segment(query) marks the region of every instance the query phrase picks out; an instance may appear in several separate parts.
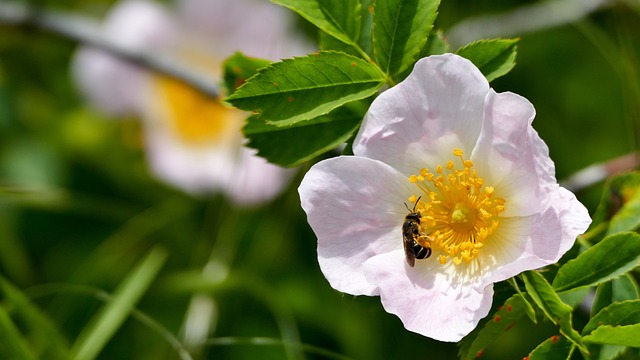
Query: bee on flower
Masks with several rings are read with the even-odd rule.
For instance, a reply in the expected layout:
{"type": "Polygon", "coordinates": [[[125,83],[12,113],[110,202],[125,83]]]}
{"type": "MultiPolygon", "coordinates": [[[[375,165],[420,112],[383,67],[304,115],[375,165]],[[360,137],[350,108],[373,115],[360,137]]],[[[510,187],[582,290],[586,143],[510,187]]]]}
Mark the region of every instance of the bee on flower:
{"type": "MultiPolygon", "coordinates": [[[[160,179],[185,191],[197,195],[221,191],[237,204],[246,205],[256,204],[271,199],[288,183],[291,172],[268,163],[255,155],[255,151],[244,147],[244,140],[240,131],[246,114],[228,106],[218,99],[211,99],[177,80],[135,66],[95,48],[81,47],[73,60],[72,70],[79,87],[90,102],[102,111],[114,117],[133,116],[143,120],[143,140],[151,170],[160,179]]],[[[303,37],[293,30],[293,21],[284,9],[267,1],[253,0],[180,0],[171,9],[154,2],[141,0],[119,2],[108,15],[103,24],[103,37],[126,48],[144,52],[150,56],[168,56],[208,77],[212,83],[220,82],[222,62],[237,50],[250,56],[275,60],[310,52],[311,48],[303,37]]]]}
{"type": "Polygon", "coordinates": [[[494,284],[526,271],[554,263],[574,244],[575,238],[586,230],[591,221],[587,210],[572,193],[558,185],[548,149],[531,125],[536,111],[527,99],[510,92],[498,93],[491,89],[485,77],[470,61],[451,53],[420,59],[406,80],[387,90],[374,100],[353,143],[353,156],[342,156],[322,161],[314,165],[305,176],[299,188],[301,204],[318,239],[318,258],[321,269],[331,286],[340,291],[355,295],[379,295],[385,310],[398,316],[408,330],[442,341],[456,342],[469,333],[490,310],[494,284]],[[406,202],[414,204],[408,221],[406,202]],[[422,256],[415,256],[422,248],[430,250],[422,256]],[[407,248],[408,237],[416,243],[407,248]]]}

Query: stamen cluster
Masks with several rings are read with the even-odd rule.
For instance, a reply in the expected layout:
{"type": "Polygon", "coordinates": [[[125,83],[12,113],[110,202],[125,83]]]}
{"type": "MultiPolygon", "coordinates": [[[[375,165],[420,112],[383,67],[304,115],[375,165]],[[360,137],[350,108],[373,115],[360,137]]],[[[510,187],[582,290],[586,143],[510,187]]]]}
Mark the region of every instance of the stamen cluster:
{"type": "Polygon", "coordinates": [[[464,158],[462,149],[456,149],[452,152],[462,162],[457,166],[451,159],[444,168],[440,164],[435,168],[435,173],[426,168],[422,168],[418,174],[409,176],[409,181],[417,186],[422,192],[421,196],[414,195],[409,198],[410,202],[417,202],[415,210],[421,214],[420,230],[421,234],[418,241],[424,246],[429,246],[435,251],[440,250],[442,254],[438,257],[440,264],[446,264],[450,257],[456,266],[464,262],[468,264],[477,257],[484,243],[499,226],[499,215],[504,211],[505,200],[494,196],[495,189],[491,186],[485,185],[483,179],[478,176],[472,161],[464,158]]]}

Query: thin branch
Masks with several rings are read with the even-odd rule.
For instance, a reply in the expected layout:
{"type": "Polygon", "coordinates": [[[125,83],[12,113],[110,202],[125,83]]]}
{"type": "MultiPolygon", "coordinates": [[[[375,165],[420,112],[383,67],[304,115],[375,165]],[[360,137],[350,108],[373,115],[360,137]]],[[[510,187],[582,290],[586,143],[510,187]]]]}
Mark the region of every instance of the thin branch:
{"type": "Polygon", "coordinates": [[[630,153],[602,163],[591,165],[577,172],[560,182],[562,186],[574,192],[579,191],[606,179],[608,177],[617,173],[634,169],[640,166],[640,153],[630,153]]]}
{"type": "Polygon", "coordinates": [[[454,48],[473,41],[485,38],[519,36],[524,34],[574,22],[600,9],[613,4],[614,0],[550,0],[539,3],[523,6],[500,14],[475,16],[464,20],[453,26],[448,33],[447,37],[450,43],[454,48]]]}
{"type": "Polygon", "coordinates": [[[98,22],[80,16],[58,12],[46,11],[18,3],[0,3],[0,24],[5,24],[17,26],[31,27],[56,34],[83,44],[98,48],[133,64],[161,73],[179,80],[213,98],[217,98],[220,96],[218,87],[206,79],[207,77],[194,71],[171,58],[143,53],[136,50],[124,47],[105,38],[102,33],[98,22]]]}

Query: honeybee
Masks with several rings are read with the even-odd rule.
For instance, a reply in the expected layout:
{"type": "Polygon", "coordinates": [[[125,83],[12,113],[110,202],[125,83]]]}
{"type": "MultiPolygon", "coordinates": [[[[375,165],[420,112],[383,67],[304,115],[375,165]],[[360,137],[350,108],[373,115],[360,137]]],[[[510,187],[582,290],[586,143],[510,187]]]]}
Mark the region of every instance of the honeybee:
{"type": "Polygon", "coordinates": [[[421,236],[420,231],[420,221],[421,217],[420,213],[416,212],[416,206],[420,199],[419,197],[414,205],[413,210],[409,209],[405,202],[405,205],[409,211],[405,218],[402,228],[403,241],[405,256],[405,258],[409,266],[414,267],[415,263],[415,259],[424,259],[429,257],[432,251],[430,247],[425,247],[419,244],[415,239],[421,236]]]}

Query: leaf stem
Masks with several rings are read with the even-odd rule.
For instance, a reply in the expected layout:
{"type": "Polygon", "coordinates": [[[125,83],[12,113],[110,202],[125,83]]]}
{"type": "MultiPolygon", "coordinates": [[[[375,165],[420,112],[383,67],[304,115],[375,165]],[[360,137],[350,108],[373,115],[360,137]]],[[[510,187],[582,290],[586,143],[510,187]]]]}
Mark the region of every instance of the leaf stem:
{"type": "Polygon", "coordinates": [[[396,82],[391,78],[391,76],[381,69],[378,65],[359,45],[355,43],[351,43],[350,45],[355,49],[358,51],[358,52],[363,58],[364,59],[370,63],[375,66],[375,67],[379,72],[385,80],[385,83],[390,87],[396,86],[396,82]]]}

